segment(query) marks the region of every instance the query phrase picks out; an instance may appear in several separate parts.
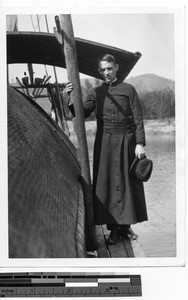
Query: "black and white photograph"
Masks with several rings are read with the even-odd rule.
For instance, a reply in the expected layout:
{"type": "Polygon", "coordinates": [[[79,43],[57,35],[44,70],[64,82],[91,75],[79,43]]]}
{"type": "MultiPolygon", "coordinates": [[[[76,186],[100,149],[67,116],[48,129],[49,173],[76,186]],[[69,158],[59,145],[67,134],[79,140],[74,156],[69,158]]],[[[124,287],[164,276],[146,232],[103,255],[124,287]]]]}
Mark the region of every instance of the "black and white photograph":
{"type": "Polygon", "coordinates": [[[175,136],[176,129],[175,108],[175,66],[174,13],[111,14],[45,15],[40,14],[6,15],[7,28],[8,144],[8,214],[9,258],[84,258],[177,257],[176,231],[177,220],[176,203],[176,159],[175,136]]]}
{"type": "Polygon", "coordinates": [[[140,265],[174,265],[183,263],[184,243],[184,227],[183,218],[184,192],[180,190],[184,182],[183,174],[177,175],[184,165],[180,158],[184,152],[184,143],[179,115],[179,102],[182,97],[178,95],[177,74],[177,28],[180,21],[179,15],[171,6],[164,9],[132,9],[130,7],[122,11],[77,13],[49,12],[43,14],[39,12],[30,14],[27,10],[19,13],[6,13],[6,70],[5,75],[7,82],[7,225],[7,254],[13,264],[21,259],[65,259],[77,258],[87,260],[91,265],[101,263],[101,258],[110,263],[116,261],[121,265],[120,257],[128,265],[138,261],[140,265]]]}
{"type": "Polygon", "coordinates": [[[1,220],[0,233],[0,273],[13,272],[62,272],[109,272],[141,274],[143,299],[175,299],[178,295],[186,276],[186,216],[187,212],[186,199],[186,120],[187,116],[186,93],[186,27],[187,5],[166,1],[148,5],[144,2],[137,5],[135,0],[129,5],[117,0],[117,3],[107,2],[69,3],[34,1],[22,6],[18,0],[13,6],[11,0],[6,3],[0,0],[1,74],[1,97],[0,124],[1,136],[0,175],[1,220]]]}

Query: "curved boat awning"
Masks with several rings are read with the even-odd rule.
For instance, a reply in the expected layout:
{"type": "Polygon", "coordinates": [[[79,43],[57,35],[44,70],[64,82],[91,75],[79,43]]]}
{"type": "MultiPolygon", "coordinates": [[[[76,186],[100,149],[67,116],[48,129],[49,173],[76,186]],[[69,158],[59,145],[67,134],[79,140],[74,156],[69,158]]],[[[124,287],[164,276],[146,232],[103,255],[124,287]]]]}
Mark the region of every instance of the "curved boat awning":
{"type": "MultiPolygon", "coordinates": [[[[65,63],[65,59],[64,55],[61,50],[61,47],[56,38],[54,34],[49,33],[29,32],[7,32],[7,64],[22,63],[28,63],[43,64],[66,68],[65,63]]],[[[107,53],[114,55],[119,65],[118,77],[124,80],[133,68],[141,56],[141,53],[138,52],[134,53],[130,52],[114,47],[86,40],[79,38],[75,38],[78,62],[79,72],[87,75],[101,79],[100,75],[97,69],[97,64],[98,58],[107,53]]]]}

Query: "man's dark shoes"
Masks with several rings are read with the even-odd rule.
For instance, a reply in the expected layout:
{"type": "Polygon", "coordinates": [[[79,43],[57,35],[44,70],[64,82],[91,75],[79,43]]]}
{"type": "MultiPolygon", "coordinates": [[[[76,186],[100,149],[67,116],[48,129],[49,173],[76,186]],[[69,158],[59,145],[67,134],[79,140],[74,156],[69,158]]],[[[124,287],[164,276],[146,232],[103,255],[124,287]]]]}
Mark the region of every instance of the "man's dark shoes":
{"type": "Polygon", "coordinates": [[[118,228],[119,227],[115,228],[112,229],[110,234],[107,240],[107,244],[109,245],[113,245],[117,243],[119,239],[119,235],[118,228]]]}
{"type": "Polygon", "coordinates": [[[138,237],[138,235],[134,232],[130,226],[125,226],[127,225],[120,227],[119,232],[119,236],[123,238],[127,238],[127,237],[132,241],[137,239],[138,237]]]}

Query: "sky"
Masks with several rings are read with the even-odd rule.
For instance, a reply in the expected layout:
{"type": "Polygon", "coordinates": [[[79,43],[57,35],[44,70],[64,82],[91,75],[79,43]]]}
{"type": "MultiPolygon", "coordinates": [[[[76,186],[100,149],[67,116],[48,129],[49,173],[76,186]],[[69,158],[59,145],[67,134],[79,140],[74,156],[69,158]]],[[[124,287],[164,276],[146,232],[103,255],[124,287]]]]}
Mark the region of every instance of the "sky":
{"type": "MultiPolygon", "coordinates": [[[[83,38],[123,49],[132,52],[141,51],[142,56],[127,78],[139,75],[150,73],[170,79],[174,80],[175,76],[174,37],[174,14],[169,12],[165,13],[123,13],[79,14],[72,14],[72,21],[75,37],[83,38]]],[[[18,28],[22,31],[39,31],[37,24],[37,15],[18,15],[18,28]]],[[[18,75],[18,77],[22,77],[25,70],[25,66],[21,68],[13,64],[9,69],[10,81],[18,75]]],[[[38,17],[40,21],[40,31],[47,32],[44,15],[39,14],[38,17]]],[[[55,26],[54,15],[49,15],[48,13],[47,18],[50,32],[53,32],[53,27],[55,26]]],[[[34,69],[36,76],[40,76],[44,75],[44,69],[38,68],[34,65],[34,69]]],[[[58,70],[58,79],[62,80],[66,74],[63,70],[58,70]]]]}

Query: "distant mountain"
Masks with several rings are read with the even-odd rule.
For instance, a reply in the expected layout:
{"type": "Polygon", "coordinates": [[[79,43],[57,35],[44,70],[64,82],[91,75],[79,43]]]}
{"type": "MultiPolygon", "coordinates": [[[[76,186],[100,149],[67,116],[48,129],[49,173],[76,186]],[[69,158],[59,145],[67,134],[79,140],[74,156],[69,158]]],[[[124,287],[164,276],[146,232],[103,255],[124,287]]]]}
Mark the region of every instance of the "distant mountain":
{"type": "MultiPolygon", "coordinates": [[[[159,91],[160,90],[169,89],[173,91],[175,90],[175,83],[173,80],[167,79],[163,77],[153,74],[146,74],[137,76],[133,77],[129,77],[131,78],[125,80],[125,82],[132,84],[136,89],[138,93],[151,92],[155,90],[159,91]]],[[[87,78],[81,79],[81,84],[84,88],[85,86],[86,81],[88,81],[90,86],[95,86],[95,82],[96,83],[94,78],[89,77],[87,78]]]]}
{"type": "Polygon", "coordinates": [[[132,84],[136,89],[138,93],[151,92],[155,90],[157,91],[167,89],[169,89],[173,91],[175,90],[175,83],[173,80],[167,79],[163,77],[158,76],[154,74],[143,74],[145,75],[140,75],[135,77],[131,77],[131,78],[125,80],[125,82],[132,84]]]}

